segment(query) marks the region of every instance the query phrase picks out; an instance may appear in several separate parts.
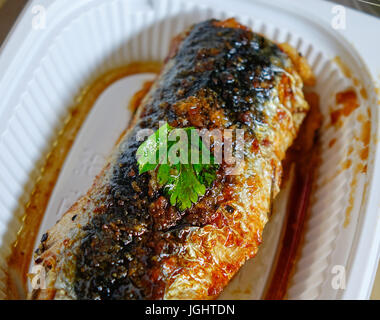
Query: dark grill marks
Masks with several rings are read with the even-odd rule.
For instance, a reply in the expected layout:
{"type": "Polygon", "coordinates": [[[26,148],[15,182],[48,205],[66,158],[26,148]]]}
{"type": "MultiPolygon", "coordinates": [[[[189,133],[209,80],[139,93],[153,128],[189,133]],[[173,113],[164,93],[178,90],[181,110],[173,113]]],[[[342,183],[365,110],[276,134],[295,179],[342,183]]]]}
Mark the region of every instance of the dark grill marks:
{"type": "MultiPolygon", "coordinates": [[[[209,119],[218,111],[226,118],[223,127],[237,126],[248,129],[253,137],[256,123],[265,121],[263,111],[273,89],[278,81],[278,70],[287,63],[286,57],[276,45],[260,36],[244,29],[216,27],[213,20],[195,25],[180,45],[171,68],[165,72],[158,87],[152,94],[152,100],[145,108],[142,116],[133,130],[131,138],[122,142],[118,159],[114,166],[107,199],[102,208],[83,229],[87,235],[82,242],[77,258],[74,289],[79,299],[154,299],[163,297],[167,279],[163,278],[160,268],[163,262],[168,260],[179,265],[181,251],[189,231],[189,226],[201,227],[208,224],[223,226],[223,216],[215,213],[223,201],[230,201],[229,185],[235,183],[233,178],[225,179],[222,167],[218,173],[218,178],[200,201],[190,209],[182,213],[168,204],[161,190],[150,186],[151,174],[138,175],[135,154],[140,143],[134,138],[140,128],[150,128],[157,129],[160,120],[167,121],[172,125],[183,126],[190,122],[187,113],[179,113],[174,106],[180,102],[193,97],[201,101],[207,101],[208,107],[200,115],[194,115],[198,123],[210,128],[219,124],[211,124],[209,119]]],[[[235,209],[228,205],[225,209],[230,213],[235,209]]]]}

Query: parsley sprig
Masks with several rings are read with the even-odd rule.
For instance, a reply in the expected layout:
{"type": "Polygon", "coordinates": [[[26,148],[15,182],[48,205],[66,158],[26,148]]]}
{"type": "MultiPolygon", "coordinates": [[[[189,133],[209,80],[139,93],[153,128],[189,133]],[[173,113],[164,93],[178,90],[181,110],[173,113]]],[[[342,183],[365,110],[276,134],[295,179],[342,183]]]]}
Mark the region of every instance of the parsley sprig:
{"type": "Polygon", "coordinates": [[[182,211],[191,207],[193,203],[196,203],[200,197],[204,195],[207,187],[211,186],[216,178],[216,172],[218,168],[212,155],[208,155],[210,161],[206,161],[204,150],[208,152],[197,131],[192,127],[176,129],[165,123],[155,133],[148,137],[146,141],[141,144],[136,153],[140,174],[157,169],[157,180],[159,185],[163,187],[165,194],[169,197],[171,205],[176,206],[182,211]],[[176,140],[167,139],[170,135],[177,136],[176,140]],[[200,158],[196,163],[192,163],[192,159],[200,158]]]}

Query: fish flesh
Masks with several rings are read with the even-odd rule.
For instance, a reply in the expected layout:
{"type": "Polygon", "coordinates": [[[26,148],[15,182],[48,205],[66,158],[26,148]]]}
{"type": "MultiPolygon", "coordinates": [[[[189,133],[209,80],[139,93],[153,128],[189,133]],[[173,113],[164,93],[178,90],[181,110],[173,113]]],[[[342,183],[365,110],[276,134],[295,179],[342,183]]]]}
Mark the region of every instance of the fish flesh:
{"type": "Polygon", "coordinates": [[[244,263],[255,256],[262,241],[262,232],[270,213],[272,201],[279,191],[282,172],[282,161],[288,148],[292,143],[309,108],[303,94],[303,85],[313,83],[313,75],[304,58],[288,45],[277,44],[232,19],[221,21],[212,19],[194,25],[173,39],[167,58],[160,74],[141,103],[128,129],[118,143],[88,192],[77,201],[53,227],[44,234],[34,256],[34,264],[41,267],[45,286],[31,291],[30,298],[36,299],[215,299],[244,263]],[[160,120],[175,128],[192,127],[199,129],[244,130],[244,160],[240,165],[240,174],[230,175],[231,165],[223,161],[216,174],[216,179],[195,204],[183,211],[172,205],[159,183],[155,171],[140,174],[135,154],[141,143],[136,136],[143,129],[158,129],[160,120]]]}

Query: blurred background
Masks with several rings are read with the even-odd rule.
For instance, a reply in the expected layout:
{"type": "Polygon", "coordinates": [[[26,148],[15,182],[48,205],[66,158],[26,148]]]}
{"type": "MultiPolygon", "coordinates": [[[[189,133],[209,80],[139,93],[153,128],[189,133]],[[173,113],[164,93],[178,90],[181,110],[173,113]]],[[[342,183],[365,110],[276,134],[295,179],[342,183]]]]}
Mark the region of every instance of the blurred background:
{"type": "MultiPolygon", "coordinates": [[[[28,0],[0,0],[0,47],[3,42],[7,36],[18,16],[26,4],[27,4],[28,0]]],[[[330,0],[330,2],[338,3],[380,18],[380,0],[330,0]]],[[[373,299],[380,300],[380,268],[378,268],[377,274],[371,297],[373,299]]]]}

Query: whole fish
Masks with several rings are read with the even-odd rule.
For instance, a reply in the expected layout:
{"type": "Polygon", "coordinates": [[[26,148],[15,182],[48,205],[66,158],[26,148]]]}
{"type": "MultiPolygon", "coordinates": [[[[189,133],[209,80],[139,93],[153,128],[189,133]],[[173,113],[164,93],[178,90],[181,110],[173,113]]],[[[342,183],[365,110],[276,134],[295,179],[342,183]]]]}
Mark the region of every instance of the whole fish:
{"type": "Polygon", "coordinates": [[[292,143],[309,108],[303,94],[303,83],[312,83],[313,76],[304,58],[288,45],[278,45],[232,19],[223,21],[209,20],[196,24],[173,39],[164,67],[138,109],[132,122],[88,192],[71,207],[57,224],[45,233],[35,254],[35,264],[42,266],[45,288],[33,290],[30,296],[35,299],[215,299],[244,263],[255,256],[262,241],[262,231],[267,222],[273,199],[279,191],[282,171],[281,163],[288,148],[292,143]],[[244,160],[240,164],[240,174],[230,174],[231,165],[223,161],[218,168],[215,179],[202,196],[183,211],[172,203],[157,180],[157,173],[153,170],[140,174],[135,152],[142,143],[136,137],[142,129],[158,130],[160,120],[175,128],[193,127],[199,129],[244,130],[244,160]]]}

